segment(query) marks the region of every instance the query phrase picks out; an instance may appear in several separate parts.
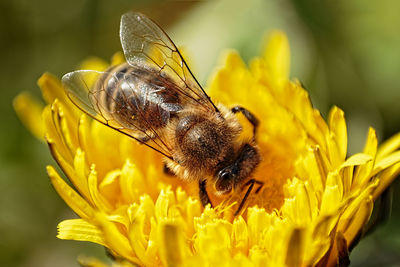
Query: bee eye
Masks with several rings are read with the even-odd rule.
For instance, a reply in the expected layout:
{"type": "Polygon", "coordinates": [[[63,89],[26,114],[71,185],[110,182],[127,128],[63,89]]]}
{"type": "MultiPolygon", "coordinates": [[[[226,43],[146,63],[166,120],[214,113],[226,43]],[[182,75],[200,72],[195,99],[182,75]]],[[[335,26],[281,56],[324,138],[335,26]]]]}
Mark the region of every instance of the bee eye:
{"type": "Polygon", "coordinates": [[[218,172],[218,178],[215,184],[215,187],[219,194],[225,194],[230,192],[232,188],[233,183],[233,179],[232,179],[234,176],[230,169],[224,169],[218,172]]]}
{"type": "Polygon", "coordinates": [[[228,180],[232,177],[232,173],[228,170],[221,170],[218,175],[219,178],[223,180],[228,180]]]}

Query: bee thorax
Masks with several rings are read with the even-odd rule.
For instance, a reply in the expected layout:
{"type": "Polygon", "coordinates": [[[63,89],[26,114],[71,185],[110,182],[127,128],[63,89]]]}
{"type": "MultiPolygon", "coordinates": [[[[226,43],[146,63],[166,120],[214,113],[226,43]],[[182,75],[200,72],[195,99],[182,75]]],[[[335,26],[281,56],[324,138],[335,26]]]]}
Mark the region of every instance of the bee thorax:
{"type": "Polygon", "coordinates": [[[178,123],[176,129],[176,136],[178,145],[185,159],[184,165],[189,168],[194,169],[201,169],[213,171],[221,160],[227,157],[227,155],[233,151],[232,142],[232,137],[227,131],[223,124],[205,118],[199,115],[190,115],[181,119],[178,123]]]}

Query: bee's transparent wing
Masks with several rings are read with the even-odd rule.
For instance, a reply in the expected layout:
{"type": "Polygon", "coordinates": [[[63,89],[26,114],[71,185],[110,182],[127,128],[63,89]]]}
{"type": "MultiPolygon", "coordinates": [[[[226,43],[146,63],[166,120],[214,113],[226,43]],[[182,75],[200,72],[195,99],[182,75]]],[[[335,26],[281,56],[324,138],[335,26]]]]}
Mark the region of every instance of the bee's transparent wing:
{"type": "Polygon", "coordinates": [[[87,70],[80,70],[72,72],[65,74],[62,78],[62,83],[66,93],[70,100],[80,109],[92,117],[98,120],[104,120],[105,123],[108,120],[102,116],[99,109],[93,101],[91,96],[96,93],[94,87],[94,85],[99,78],[103,75],[103,72],[87,70]]]}
{"type": "Polygon", "coordinates": [[[172,160],[171,150],[167,143],[163,138],[159,129],[152,127],[151,123],[145,120],[145,114],[138,113],[137,116],[141,116],[141,120],[129,119],[129,116],[119,116],[132,108],[136,108],[136,110],[140,110],[142,103],[135,102],[139,97],[135,95],[135,90],[131,90],[125,91],[123,95],[126,101],[117,101],[113,93],[106,89],[107,83],[118,82],[121,77],[120,73],[103,72],[88,70],[79,70],[67,74],[63,76],[62,81],[64,87],[67,95],[72,102],[80,109],[94,119],[105,125],[122,133],[148,146],[172,160]],[[106,84],[101,80],[108,76],[106,84]],[[136,122],[142,121],[141,126],[136,122]]]}
{"type": "Polygon", "coordinates": [[[173,79],[176,84],[180,89],[180,94],[184,100],[198,104],[219,112],[217,108],[195,78],[188,67],[181,54],[175,45],[165,32],[154,22],[144,15],[139,13],[130,12],[123,15],[121,19],[120,32],[120,36],[121,42],[127,62],[131,65],[141,65],[148,66],[159,71],[160,75],[166,75],[173,79]]]}

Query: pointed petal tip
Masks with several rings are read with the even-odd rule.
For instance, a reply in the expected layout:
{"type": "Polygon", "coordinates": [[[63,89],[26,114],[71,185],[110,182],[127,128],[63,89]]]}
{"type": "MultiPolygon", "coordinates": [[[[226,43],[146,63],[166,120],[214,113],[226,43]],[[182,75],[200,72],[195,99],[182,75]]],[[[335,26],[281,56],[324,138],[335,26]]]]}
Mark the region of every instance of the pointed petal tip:
{"type": "Polygon", "coordinates": [[[264,51],[264,59],[270,69],[272,75],[274,79],[278,86],[282,86],[289,78],[290,66],[290,48],[288,39],[287,35],[283,32],[279,30],[273,30],[268,36],[264,51]]]}

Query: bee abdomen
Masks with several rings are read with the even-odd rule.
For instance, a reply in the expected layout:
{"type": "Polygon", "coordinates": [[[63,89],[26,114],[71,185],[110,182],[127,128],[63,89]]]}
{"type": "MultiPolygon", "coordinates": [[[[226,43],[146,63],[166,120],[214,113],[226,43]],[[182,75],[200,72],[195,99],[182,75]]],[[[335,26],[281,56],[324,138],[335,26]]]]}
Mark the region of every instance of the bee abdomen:
{"type": "Polygon", "coordinates": [[[125,63],[121,65],[112,67],[100,78],[97,87],[97,98],[101,104],[102,108],[112,115],[112,119],[116,120],[125,127],[135,130],[145,131],[150,128],[158,128],[163,127],[168,123],[171,116],[182,109],[180,102],[179,96],[176,92],[175,85],[170,79],[160,76],[159,73],[151,69],[137,66],[131,66],[125,63]]]}

